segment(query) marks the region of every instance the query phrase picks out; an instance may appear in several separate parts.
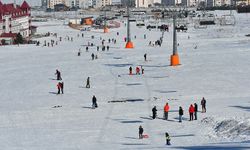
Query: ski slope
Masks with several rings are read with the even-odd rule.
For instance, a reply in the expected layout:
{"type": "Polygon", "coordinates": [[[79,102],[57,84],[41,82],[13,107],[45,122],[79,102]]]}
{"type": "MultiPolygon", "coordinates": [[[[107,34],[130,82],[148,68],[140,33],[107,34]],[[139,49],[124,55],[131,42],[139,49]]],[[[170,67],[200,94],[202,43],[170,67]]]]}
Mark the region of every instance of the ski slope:
{"type": "Polygon", "coordinates": [[[161,36],[161,32],[157,30],[148,30],[136,27],[132,22],[131,36],[135,49],[125,49],[126,26],[123,22],[120,29],[110,29],[109,33],[105,34],[100,30],[96,30],[80,32],[65,26],[62,21],[54,20],[44,23],[35,23],[38,27],[38,33],[45,33],[49,32],[58,33],[58,38],[52,36],[38,39],[42,45],[38,46],[33,45],[5,46],[0,47],[0,96],[0,149],[7,150],[81,150],[86,149],[90,150],[107,149],[167,149],[250,149],[250,87],[250,81],[249,77],[250,71],[250,38],[244,35],[250,33],[250,14],[236,14],[237,24],[233,26],[210,26],[206,29],[195,29],[190,26],[187,33],[177,33],[178,49],[181,65],[176,67],[169,66],[172,52],[172,26],[169,32],[165,32],[162,46],[148,46],[149,41],[157,41],[161,36]],[[201,112],[200,102],[203,96],[207,101],[207,113],[198,113],[198,121],[189,121],[188,109],[190,104],[197,103],[201,112]],[[64,84],[64,94],[57,95],[56,78],[54,74],[57,68],[61,72],[64,84]],[[145,70],[145,75],[128,75],[128,68],[132,65],[134,73],[136,66],[142,66],[145,70]],[[100,38],[105,39],[105,44],[110,46],[110,51],[96,51],[96,46],[101,44],[100,38]],[[169,121],[163,120],[163,108],[166,102],[170,104],[169,121]],[[138,139],[138,128],[141,124],[149,138],[144,139],[138,139]],[[42,47],[45,39],[48,43],[51,39],[58,41],[58,45],[51,47],[42,47]],[[183,123],[178,123],[178,111],[180,105],[184,110],[183,123]],[[153,105],[158,108],[158,118],[154,120],[151,119],[153,105]],[[165,131],[171,135],[171,146],[165,146],[165,131]],[[93,95],[97,97],[98,109],[91,109],[93,95]],[[84,51],[88,42],[93,43],[95,47],[89,47],[89,52],[84,51]],[[86,78],[90,77],[90,89],[85,88],[86,78]],[[91,60],[91,53],[98,54],[98,60],[91,60]],[[109,38],[116,38],[117,44],[108,43],[109,38]],[[146,52],[148,61],[145,62],[143,56],[146,52]],[[73,41],[68,41],[66,36],[73,37],[73,41]],[[125,102],[109,103],[109,101],[127,101],[125,102]],[[76,55],[81,48],[81,56],[76,55]],[[59,43],[60,35],[63,40],[59,43]],[[80,36],[84,32],[84,39],[80,36]],[[54,106],[62,106],[55,109],[54,106]],[[147,38],[143,39],[146,33],[147,38]],[[119,36],[115,35],[119,31],[119,36]]]}

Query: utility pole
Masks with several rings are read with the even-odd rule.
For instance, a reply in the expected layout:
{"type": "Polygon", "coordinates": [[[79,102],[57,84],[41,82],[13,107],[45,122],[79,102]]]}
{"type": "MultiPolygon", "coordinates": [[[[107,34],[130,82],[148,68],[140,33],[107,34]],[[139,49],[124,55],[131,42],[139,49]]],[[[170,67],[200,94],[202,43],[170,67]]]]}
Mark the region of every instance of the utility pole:
{"type": "Polygon", "coordinates": [[[107,20],[106,8],[104,12],[105,13],[104,16],[104,33],[108,33],[107,20]]]}
{"type": "Polygon", "coordinates": [[[179,60],[179,58],[177,48],[177,41],[176,26],[176,21],[177,13],[178,13],[176,9],[175,8],[172,12],[173,18],[173,54],[171,56],[171,63],[170,61],[171,66],[175,66],[180,65],[179,60]]]}
{"type": "Polygon", "coordinates": [[[131,41],[130,30],[130,20],[129,22],[130,18],[129,8],[130,0],[129,0],[129,4],[127,4],[127,41],[126,39],[127,42],[125,48],[134,48],[133,42],[131,41]]]}

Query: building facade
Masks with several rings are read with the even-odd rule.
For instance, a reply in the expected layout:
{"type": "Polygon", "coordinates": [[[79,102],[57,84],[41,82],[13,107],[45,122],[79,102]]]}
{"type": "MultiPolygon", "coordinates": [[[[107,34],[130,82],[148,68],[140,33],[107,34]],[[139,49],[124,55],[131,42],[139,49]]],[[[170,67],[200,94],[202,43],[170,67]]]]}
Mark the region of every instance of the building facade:
{"type": "Polygon", "coordinates": [[[65,0],[48,0],[47,3],[47,8],[52,9],[54,9],[54,6],[58,4],[62,4],[66,5],[66,4],[65,0]]]}
{"type": "Polygon", "coordinates": [[[26,1],[23,2],[21,6],[17,5],[13,3],[7,4],[3,4],[0,0],[0,38],[1,40],[6,37],[15,37],[16,34],[20,33],[24,38],[28,38],[31,34],[31,17],[30,7],[26,1]]]}
{"type": "Polygon", "coordinates": [[[48,0],[41,0],[41,7],[43,8],[47,8],[48,2],[48,0]]]}

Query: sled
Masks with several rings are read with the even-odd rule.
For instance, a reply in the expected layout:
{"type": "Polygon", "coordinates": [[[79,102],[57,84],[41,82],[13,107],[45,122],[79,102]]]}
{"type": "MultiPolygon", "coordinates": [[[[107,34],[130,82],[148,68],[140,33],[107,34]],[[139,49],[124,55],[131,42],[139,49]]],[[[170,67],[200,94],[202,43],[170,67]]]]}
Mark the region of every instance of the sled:
{"type": "Polygon", "coordinates": [[[144,137],[142,138],[148,138],[150,137],[146,134],[142,136],[144,137]]]}

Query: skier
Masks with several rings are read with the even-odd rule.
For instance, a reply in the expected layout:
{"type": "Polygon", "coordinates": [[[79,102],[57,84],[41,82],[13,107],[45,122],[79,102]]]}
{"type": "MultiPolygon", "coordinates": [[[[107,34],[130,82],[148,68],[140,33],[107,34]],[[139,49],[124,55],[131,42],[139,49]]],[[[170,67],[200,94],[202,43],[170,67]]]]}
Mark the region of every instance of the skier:
{"type": "Polygon", "coordinates": [[[197,120],[198,105],[195,103],[194,104],[194,117],[195,119],[193,120],[197,120]]]}
{"type": "Polygon", "coordinates": [[[143,139],[143,132],[144,130],[140,124],[139,129],[139,139],[143,139]]]}
{"type": "Polygon", "coordinates": [[[97,51],[99,51],[99,46],[97,46],[97,51]]]}
{"type": "Polygon", "coordinates": [[[92,108],[94,109],[98,107],[97,102],[97,98],[96,100],[95,94],[92,98],[92,108]]]}
{"type": "Polygon", "coordinates": [[[166,131],[165,135],[166,139],[166,145],[171,145],[170,143],[170,139],[171,140],[169,135],[166,131]]]}
{"type": "Polygon", "coordinates": [[[90,88],[90,77],[87,78],[86,88],[90,88]]]}
{"type": "Polygon", "coordinates": [[[170,108],[167,102],[164,107],[164,119],[167,120],[168,120],[168,113],[170,108]]]}
{"type": "Polygon", "coordinates": [[[193,117],[194,109],[193,105],[191,104],[189,108],[190,120],[188,121],[193,121],[193,117]]]}
{"type": "Polygon", "coordinates": [[[145,52],[144,57],[144,61],[147,61],[147,54],[145,52]]]}
{"type": "Polygon", "coordinates": [[[92,59],[93,61],[95,56],[94,53],[91,54],[92,59]]]}
{"type": "Polygon", "coordinates": [[[183,110],[181,106],[179,108],[179,122],[182,122],[183,110]]]}
{"type": "Polygon", "coordinates": [[[61,87],[60,83],[60,81],[57,85],[58,92],[56,93],[59,94],[60,94],[60,90],[61,89],[60,85],[61,87]]]}
{"type": "Polygon", "coordinates": [[[88,45],[86,48],[86,52],[88,52],[88,45]]]}
{"type": "Polygon", "coordinates": [[[201,101],[202,109],[202,113],[205,113],[206,111],[206,101],[204,97],[203,97],[201,101]]]}
{"type": "Polygon", "coordinates": [[[119,32],[117,32],[117,37],[119,34],[119,32]]]}
{"type": "Polygon", "coordinates": [[[129,75],[132,75],[132,67],[130,65],[129,70],[129,75]]]}
{"type": "Polygon", "coordinates": [[[57,80],[62,80],[60,71],[56,70],[56,71],[55,75],[57,76],[57,80]]]}
{"type": "Polygon", "coordinates": [[[155,105],[152,110],[152,114],[153,114],[152,118],[155,119],[157,115],[157,110],[155,105]]]}
{"type": "Polygon", "coordinates": [[[136,74],[140,75],[140,69],[137,65],[136,70],[136,74]]]}
{"type": "Polygon", "coordinates": [[[109,46],[107,46],[107,51],[109,51],[109,46]]]}
{"type": "Polygon", "coordinates": [[[99,56],[95,55],[95,59],[98,59],[98,57],[99,56]]]}
{"type": "Polygon", "coordinates": [[[146,39],[146,34],[144,34],[144,39],[146,39]]]}

